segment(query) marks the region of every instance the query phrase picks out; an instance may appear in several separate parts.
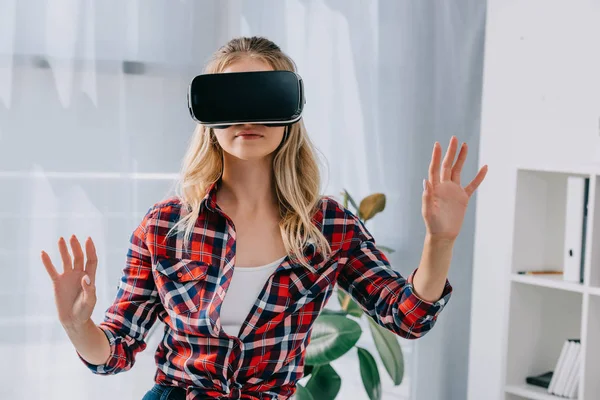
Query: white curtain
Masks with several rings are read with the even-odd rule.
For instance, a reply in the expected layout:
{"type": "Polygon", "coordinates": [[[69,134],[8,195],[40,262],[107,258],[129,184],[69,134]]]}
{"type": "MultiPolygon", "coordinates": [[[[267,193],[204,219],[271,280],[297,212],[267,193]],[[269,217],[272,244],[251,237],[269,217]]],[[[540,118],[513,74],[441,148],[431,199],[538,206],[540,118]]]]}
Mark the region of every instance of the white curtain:
{"type": "MultiPolygon", "coordinates": [[[[296,61],[307,91],[305,122],[311,136],[322,153],[324,193],[335,196],[345,187],[357,200],[375,191],[387,194],[386,212],[367,224],[379,243],[397,250],[390,258],[395,268],[408,275],[418,264],[424,231],[420,213],[421,181],[426,175],[433,142],[439,139],[444,147],[452,134],[469,143],[471,151],[464,173],[468,180],[476,173],[485,11],[484,1],[338,0],[153,0],[0,0],[0,267],[6,282],[0,290],[0,398],[29,399],[140,399],[153,384],[155,338],[151,338],[132,371],[108,377],[95,376],[80,363],[56,316],[51,284],[38,255],[43,248],[60,265],[57,243],[59,236],[93,237],[99,252],[98,301],[93,317],[98,323],[115,295],[131,232],[150,205],[168,195],[193,128],[184,100],[188,80],[199,72],[211,53],[236,35],[263,35],[275,41],[296,61]]],[[[433,331],[417,342],[401,340],[406,359],[406,373],[403,385],[394,388],[381,367],[384,399],[462,399],[466,397],[473,224],[471,207],[456,249],[450,277],[456,292],[433,331]]],[[[335,366],[344,380],[339,398],[365,399],[356,354],[350,354],[335,366]]],[[[375,351],[367,330],[359,345],[375,351]]]]}

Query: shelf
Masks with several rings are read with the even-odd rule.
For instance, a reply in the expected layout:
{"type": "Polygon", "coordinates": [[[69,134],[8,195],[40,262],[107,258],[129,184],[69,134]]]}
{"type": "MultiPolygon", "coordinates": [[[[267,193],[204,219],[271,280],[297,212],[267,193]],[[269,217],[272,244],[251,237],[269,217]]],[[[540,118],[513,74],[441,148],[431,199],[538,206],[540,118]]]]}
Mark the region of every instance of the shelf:
{"type": "Polygon", "coordinates": [[[515,206],[513,236],[512,263],[511,272],[534,270],[561,270],[564,262],[564,255],[566,219],[565,213],[568,178],[574,174],[556,173],[525,170],[518,170],[515,206]]]}
{"type": "Polygon", "coordinates": [[[564,399],[564,397],[556,396],[548,393],[547,389],[535,386],[533,385],[524,384],[520,385],[510,385],[505,387],[505,392],[511,394],[524,397],[528,399],[535,400],[551,400],[564,399]]]}
{"type": "Polygon", "coordinates": [[[575,175],[588,176],[600,174],[600,164],[594,164],[590,163],[584,164],[558,164],[552,163],[552,165],[527,165],[523,164],[516,167],[517,171],[543,172],[545,173],[560,174],[575,175]]]}
{"type": "Polygon", "coordinates": [[[559,287],[569,287],[563,282],[558,282],[530,276],[519,276],[530,281],[545,281],[544,285],[532,284],[511,284],[510,289],[510,301],[508,313],[508,331],[506,353],[506,369],[505,386],[512,387],[529,388],[525,385],[526,377],[554,370],[562,348],[567,338],[581,338],[584,296],[581,291],[563,290],[558,290],[547,286],[553,284],[559,287]]]}
{"type": "Polygon", "coordinates": [[[565,339],[580,338],[582,345],[582,366],[580,370],[579,399],[600,399],[600,360],[592,354],[600,354],[600,273],[600,241],[595,237],[600,235],[600,176],[600,165],[553,165],[522,166],[517,169],[511,268],[508,275],[510,292],[508,299],[507,333],[505,366],[504,400],[537,399],[548,400],[565,398],[548,393],[547,389],[526,384],[526,377],[555,369],[565,339]],[[585,283],[565,281],[562,274],[543,274],[521,275],[518,271],[562,270],[565,263],[565,234],[569,221],[566,214],[568,185],[571,176],[590,177],[586,244],[583,275],[585,283]]]}
{"type": "Polygon", "coordinates": [[[521,275],[516,273],[511,275],[511,281],[532,285],[563,290],[581,293],[583,293],[585,289],[582,284],[564,281],[562,275],[549,275],[545,276],[529,275],[521,275]]]}
{"type": "Polygon", "coordinates": [[[591,295],[600,296],[600,287],[592,287],[588,288],[588,293],[591,295]]]}
{"type": "Polygon", "coordinates": [[[589,245],[587,247],[589,259],[588,264],[589,268],[588,281],[592,288],[600,288],[600,266],[599,262],[600,258],[600,242],[597,238],[600,233],[600,206],[600,177],[596,177],[592,182],[590,189],[595,189],[591,194],[590,201],[588,205],[588,228],[591,232],[591,237],[588,241],[589,245]]]}
{"type": "Polygon", "coordinates": [[[600,398],[600,381],[598,378],[600,375],[600,357],[597,356],[600,354],[600,296],[590,296],[589,301],[589,305],[587,311],[587,320],[586,329],[587,333],[585,336],[586,344],[585,348],[586,352],[583,356],[584,367],[583,368],[585,375],[583,379],[583,394],[585,399],[596,399],[600,398]]]}

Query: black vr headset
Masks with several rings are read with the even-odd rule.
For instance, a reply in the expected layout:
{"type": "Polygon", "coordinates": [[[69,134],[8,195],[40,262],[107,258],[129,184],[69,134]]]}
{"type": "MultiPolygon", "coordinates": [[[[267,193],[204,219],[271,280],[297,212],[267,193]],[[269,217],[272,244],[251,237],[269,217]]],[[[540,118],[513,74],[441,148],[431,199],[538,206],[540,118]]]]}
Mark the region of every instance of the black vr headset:
{"type": "Polygon", "coordinates": [[[211,128],[226,128],[232,125],[249,124],[257,124],[271,126],[288,126],[298,121],[301,117],[305,101],[303,83],[299,75],[290,71],[259,71],[255,72],[246,72],[203,74],[193,78],[189,86],[188,99],[188,107],[192,118],[199,123],[211,128]]]}

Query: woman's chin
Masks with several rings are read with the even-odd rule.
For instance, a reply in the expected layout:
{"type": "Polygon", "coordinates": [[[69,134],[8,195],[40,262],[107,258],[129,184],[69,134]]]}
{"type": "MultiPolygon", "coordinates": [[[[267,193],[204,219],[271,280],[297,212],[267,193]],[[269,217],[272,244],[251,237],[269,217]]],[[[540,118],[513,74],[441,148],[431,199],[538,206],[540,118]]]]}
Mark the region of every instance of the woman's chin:
{"type": "Polygon", "coordinates": [[[263,159],[271,155],[274,152],[268,149],[260,148],[256,148],[254,149],[240,149],[236,151],[233,151],[230,155],[241,160],[248,161],[255,161],[263,159]]]}

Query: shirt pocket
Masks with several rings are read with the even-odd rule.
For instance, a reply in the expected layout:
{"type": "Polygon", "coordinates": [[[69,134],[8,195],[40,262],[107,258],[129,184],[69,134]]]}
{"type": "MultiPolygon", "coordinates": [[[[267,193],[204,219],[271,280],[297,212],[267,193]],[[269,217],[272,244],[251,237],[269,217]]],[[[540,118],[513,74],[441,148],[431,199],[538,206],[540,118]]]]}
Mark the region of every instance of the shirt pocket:
{"type": "Polygon", "coordinates": [[[188,259],[160,257],[156,259],[155,270],[155,278],[157,289],[165,305],[174,311],[178,314],[188,314],[198,311],[205,290],[204,283],[210,264],[200,261],[188,259]]]}

